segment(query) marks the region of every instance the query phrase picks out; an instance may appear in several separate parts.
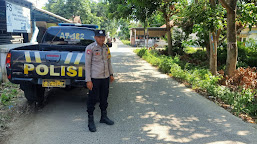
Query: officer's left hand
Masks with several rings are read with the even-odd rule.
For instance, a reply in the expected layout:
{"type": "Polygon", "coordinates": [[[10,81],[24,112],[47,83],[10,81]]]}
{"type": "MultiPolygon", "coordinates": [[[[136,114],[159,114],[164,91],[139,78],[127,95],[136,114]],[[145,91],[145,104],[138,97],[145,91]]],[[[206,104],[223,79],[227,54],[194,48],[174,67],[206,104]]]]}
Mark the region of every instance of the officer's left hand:
{"type": "Polygon", "coordinates": [[[112,83],[114,81],[114,77],[112,76],[110,76],[110,82],[112,83]]]}

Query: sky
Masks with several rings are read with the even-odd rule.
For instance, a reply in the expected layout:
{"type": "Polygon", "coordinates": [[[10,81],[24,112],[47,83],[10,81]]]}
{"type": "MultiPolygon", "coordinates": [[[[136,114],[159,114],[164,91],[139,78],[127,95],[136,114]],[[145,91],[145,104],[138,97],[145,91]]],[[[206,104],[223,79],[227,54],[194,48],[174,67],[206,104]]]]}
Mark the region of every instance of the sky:
{"type": "Polygon", "coordinates": [[[47,0],[27,0],[35,4],[36,7],[41,8],[49,1],[47,0]]]}
{"type": "MultiPolygon", "coordinates": [[[[35,4],[37,6],[35,7],[41,8],[49,1],[47,0],[27,0],[35,4]]],[[[98,0],[90,0],[93,1],[98,2],[98,0]]]]}

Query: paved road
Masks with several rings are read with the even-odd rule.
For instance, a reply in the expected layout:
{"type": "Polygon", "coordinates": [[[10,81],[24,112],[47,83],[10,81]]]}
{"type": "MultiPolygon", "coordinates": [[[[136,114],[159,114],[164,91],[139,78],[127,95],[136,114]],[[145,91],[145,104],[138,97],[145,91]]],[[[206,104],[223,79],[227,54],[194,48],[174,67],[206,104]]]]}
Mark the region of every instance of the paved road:
{"type": "Polygon", "coordinates": [[[203,144],[246,144],[257,143],[257,130],[248,124],[237,118],[218,106],[170,78],[166,74],[161,74],[158,70],[136,56],[128,47],[123,45],[118,41],[111,50],[112,52],[112,62],[114,67],[116,80],[115,83],[111,84],[108,111],[110,116],[116,123],[112,126],[99,123],[100,115],[100,111],[98,107],[95,112],[97,131],[95,134],[88,131],[87,124],[86,102],[87,98],[85,97],[86,89],[75,89],[71,91],[67,91],[56,89],[49,92],[48,96],[49,98],[48,103],[42,110],[30,115],[26,118],[22,118],[12,127],[13,135],[6,143],[15,144],[91,144],[135,144],[144,143],[148,144],[159,143],[171,143],[178,144],[182,143],[203,144]]]}

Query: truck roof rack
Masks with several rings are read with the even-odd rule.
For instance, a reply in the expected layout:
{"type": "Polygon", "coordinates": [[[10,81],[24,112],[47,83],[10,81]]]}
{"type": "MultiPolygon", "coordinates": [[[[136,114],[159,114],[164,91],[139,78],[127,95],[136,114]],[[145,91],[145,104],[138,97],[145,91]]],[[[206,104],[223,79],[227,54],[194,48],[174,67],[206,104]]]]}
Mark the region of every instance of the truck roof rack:
{"type": "Polygon", "coordinates": [[[98,25],[89,24],[85,24],[75,23],[77,24],[73,23],[60,23],[57,25],[62,26],[71,26],[84,27],[96,29],[98,28],[98,25]]]}

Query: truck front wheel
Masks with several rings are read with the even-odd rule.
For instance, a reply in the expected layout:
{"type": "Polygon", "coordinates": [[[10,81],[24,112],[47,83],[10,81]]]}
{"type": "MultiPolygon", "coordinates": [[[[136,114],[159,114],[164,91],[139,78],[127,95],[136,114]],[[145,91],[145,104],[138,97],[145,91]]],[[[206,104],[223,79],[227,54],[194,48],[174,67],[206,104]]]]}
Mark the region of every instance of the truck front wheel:
{"type": "Polygon", "coordinates": [[[24,83],[20,85],[21,88],[24,92],[24,94],[26,98],[29,102],[34,102],[43,103],[44,99],[44,96],[45,88],[44,88],[40,85],[38,85],[30,83],[24,83]]]}

